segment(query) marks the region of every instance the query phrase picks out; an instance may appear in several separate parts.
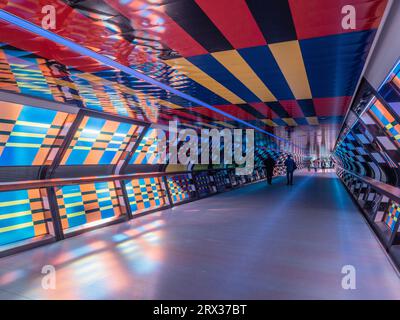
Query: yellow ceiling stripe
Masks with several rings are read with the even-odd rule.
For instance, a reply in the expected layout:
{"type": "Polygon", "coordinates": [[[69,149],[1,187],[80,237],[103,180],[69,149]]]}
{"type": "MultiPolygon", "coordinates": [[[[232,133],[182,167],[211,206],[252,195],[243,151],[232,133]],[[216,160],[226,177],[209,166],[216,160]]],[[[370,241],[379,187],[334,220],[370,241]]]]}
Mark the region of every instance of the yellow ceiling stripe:
{"type": "Polygon", "coordinates": [[[261,121],[270,126],[275,127],[278,125],[275,123],[270,119],[261,119],[261,121]]]}
{"type": "Polygon", "coordinates": [[[310,125],[319,125],[319,122],[317,117],[306,117],[307,120],[310,125]]]}
{"type": "Polygon", "coordinates": [[[168,101],[163,100],[159,99],[161,100],[158,100],[158,103],[163,106],[174,109],[183,109],[183,107],[175,104],[168,101]]]}
{"type": "Polygon", "coordinates": [[[181,73],[192,79],[216,94],[233,104],[238,104],[245,103],[242,99],[225,87],[218,82],[200,69],[184,58],[179,58],[163,61],[173,68],[177,70],[181,73]]]}
{"type": "Polygon", "coordinates": [[[265,102],[276,101],[277,99],[275,97],[265,85],[253,70],[247,63],[240,55],[236,50],[227,50],[229,51],[215,52],[211,55],[216,59],[240,81],[262,101],[265,102]]]}
{"type": "Polygon", "coordinates": [[[282,118],[282,120],[288,124],[290,126],[297,126],[297,124],[293,118],[282,118]]]}
{"type": "Polygon", "coordinates": [[[283,74],[296,99],[311,99],[312,97],[307,75],[301,51],[297,40],[292,41],[270,44],[269,47],[283,74]]]}

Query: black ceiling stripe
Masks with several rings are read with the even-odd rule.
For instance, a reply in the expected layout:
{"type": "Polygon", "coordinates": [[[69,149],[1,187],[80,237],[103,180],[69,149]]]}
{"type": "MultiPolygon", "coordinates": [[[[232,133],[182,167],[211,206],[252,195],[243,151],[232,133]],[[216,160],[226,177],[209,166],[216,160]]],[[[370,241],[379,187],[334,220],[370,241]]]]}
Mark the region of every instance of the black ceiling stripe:
{"type": "Polygon", "coordinates": [[[248,113],[252,115],[258,119],[264,119],[267,117],[261,113],[251,106],[252,105],[246,104],[235,104],[239,107],[248,113]]]}
{"type": "Polygon", "coordinates": [[[268,106],[281,118],[291,118],[287,111],[286,111],[278,101],[274,101],[276,102],[270,102],[264,103],[268,106]]]}
{"type": "Polygon", "coordinates": [[[313,100],[311,99],[305,99],[301,100],[297,100],[298,103],[305,117],[311,117],[316,116],[315,108],[314,107],[313,100]]]}
{"type": "Polygon", "coordinates": [[[254,17],[268,44],[287,41],[296,40],[297,36],[288,0],[274,0],[270,1],[262,0],[246,0],[248,6],[254,17]]]}
{"type": "Polygon", "coordinates": [[[223,51],[233,49],[231,45],[219,30],[202,10],[193,0],[185,0],[183,1],[174,1],[164,5],[167,15],[173,19],[178,24],[209,52],[223,51]]]}

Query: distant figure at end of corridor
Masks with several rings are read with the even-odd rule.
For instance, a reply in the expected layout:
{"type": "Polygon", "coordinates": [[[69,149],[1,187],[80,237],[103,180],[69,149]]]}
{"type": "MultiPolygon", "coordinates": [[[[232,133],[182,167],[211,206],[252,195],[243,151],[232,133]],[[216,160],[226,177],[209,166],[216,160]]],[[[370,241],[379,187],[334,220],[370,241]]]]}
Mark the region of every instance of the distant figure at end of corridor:
{"type": "Polygon", "coordinates": [[[275,163],[274,159],[271,156],[267,155],[267,158],[266,158],[264,163],[266,170],[267,181],[270,186],[272,184],[273,170],[274,172],[275,163]]]}
{"type": "Polygon", "coordinates": [[[287,178],[287,185],[293,185],[293,173],[297,168],[295,161],[292,159],[291,155],[288,155],[288,157],[285,161],[286,170],[287,178]]]}

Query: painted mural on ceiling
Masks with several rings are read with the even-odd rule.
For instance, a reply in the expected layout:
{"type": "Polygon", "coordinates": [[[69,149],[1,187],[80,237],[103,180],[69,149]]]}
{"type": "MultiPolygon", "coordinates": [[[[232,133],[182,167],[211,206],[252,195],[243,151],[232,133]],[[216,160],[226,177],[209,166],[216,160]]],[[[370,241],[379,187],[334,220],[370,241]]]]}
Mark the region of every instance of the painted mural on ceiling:
{"type": "Polygon", "coordinates": [[[49,31],[126,66],[150,76],[160,82],[213,106],[215,110],[198,105],[171,92],[103,64],[92,57],[79,55],[71,48],[63,46],[0,19],[0,62],[2,66],[0,88],[30,94],[40,94],[42,98],[73,103],[84,107],[117,114],[148,122],[164,124],[173,118],[190,127],[223,128],[243,127],[245,125],[225,115],[231,115],[263,130],[280,135],[308,148],[319,143],[329,152],[342,122],[387,4],[387,0],[311,0],[307,1],[295,0],[266,1],[262,0],[137,0],[133,1],[107,0],[62,1],[58,0],[2,0],[0,9],[41,27],[44,15],[42,8],[47,5],[54,5],[56,17],[55,28],[49,31]],[[356,29],[342,29],[343,5],[353,5],[357,12],[356,29]]]}

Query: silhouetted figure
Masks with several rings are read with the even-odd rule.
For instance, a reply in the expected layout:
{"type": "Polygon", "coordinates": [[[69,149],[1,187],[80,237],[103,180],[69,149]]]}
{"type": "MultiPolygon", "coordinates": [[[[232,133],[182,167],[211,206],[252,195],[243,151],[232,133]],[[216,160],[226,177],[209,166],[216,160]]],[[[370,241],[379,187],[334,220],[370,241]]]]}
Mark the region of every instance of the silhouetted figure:
{"type": "Polygon", "coordinates": [[[288,157],[285,161],[286,170],[287,176],[287,185],[293,185],[293,173],[297,168],[295,161],[292,159],[291,155],[288,155],[288,157]]]}
{"type": "Polygon", "coordinates": [[[322,172],[325,172],[326,166],[325,162],[323,161],[322,160],[321,166],[322,172]]]}
{"type": "Polygon", "coordinates": [[[270,186],[272,184],[273,170],[274,172],[275,163],[274,159],[268,155],[267,156],[267,157],[264,162],[264,163],[266,170],[267,181],[270,186]]]}

